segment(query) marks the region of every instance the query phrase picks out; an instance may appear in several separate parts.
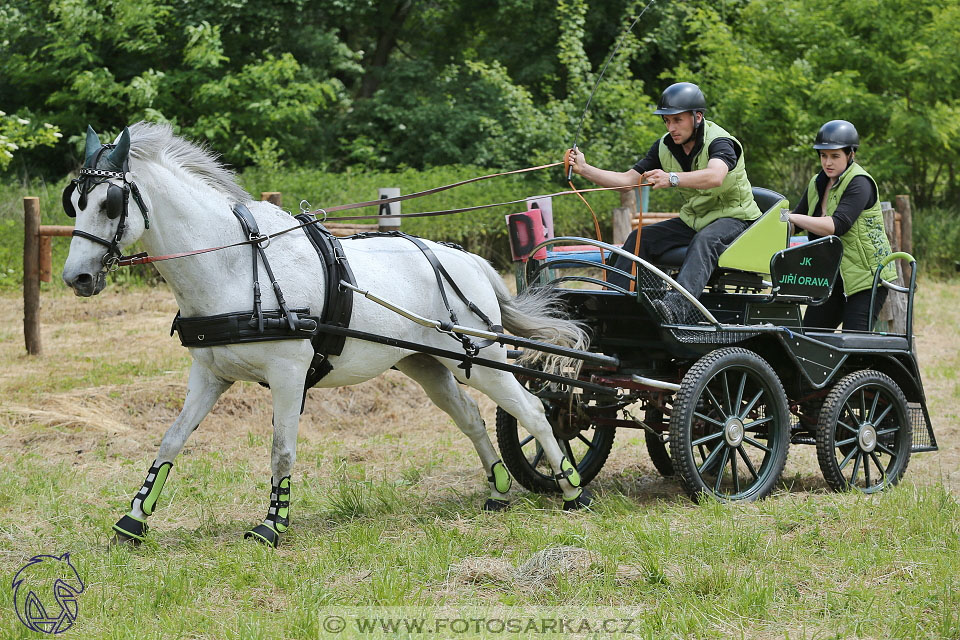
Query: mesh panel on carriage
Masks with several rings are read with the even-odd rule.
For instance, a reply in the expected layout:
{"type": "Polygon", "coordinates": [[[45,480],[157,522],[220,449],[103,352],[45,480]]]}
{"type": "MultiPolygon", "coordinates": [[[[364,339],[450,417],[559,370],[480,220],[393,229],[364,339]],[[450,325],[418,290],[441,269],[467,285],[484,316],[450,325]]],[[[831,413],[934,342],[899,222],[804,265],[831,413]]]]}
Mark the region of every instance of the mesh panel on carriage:
{"type": "Polygon", "coordinates": [[[644,305],[662,325],[680,325],[698,328],[672,328],[668,329],[677,340],[684,343],[703,343],[730,344],[742,341],[757,334],[757,332],[745,332],[716,330],[714,325],[701,310],[696,307],[659,275],[642,264],[637,264],[637,287],[639,303],[644,305]]]}

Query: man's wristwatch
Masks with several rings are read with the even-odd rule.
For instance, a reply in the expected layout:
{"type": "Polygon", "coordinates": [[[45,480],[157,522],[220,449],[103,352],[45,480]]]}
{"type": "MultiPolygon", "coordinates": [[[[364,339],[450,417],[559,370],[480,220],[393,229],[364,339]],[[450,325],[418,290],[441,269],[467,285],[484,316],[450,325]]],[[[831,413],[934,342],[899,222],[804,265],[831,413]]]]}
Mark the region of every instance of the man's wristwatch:
{"type": "Polygon", "coordinates": [[[677,187],[679,183],[679,178],[678,174],[674,172],[669,172],[669,183],[671,187],[677,187]]]}

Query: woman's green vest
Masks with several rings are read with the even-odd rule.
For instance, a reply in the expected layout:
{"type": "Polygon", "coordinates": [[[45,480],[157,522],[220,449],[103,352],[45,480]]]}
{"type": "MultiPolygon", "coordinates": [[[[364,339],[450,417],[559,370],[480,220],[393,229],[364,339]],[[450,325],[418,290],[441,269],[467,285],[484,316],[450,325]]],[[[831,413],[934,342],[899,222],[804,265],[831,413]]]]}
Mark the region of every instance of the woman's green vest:
{"type": "MultiPolygon", "coordinates": [[[[677,188],[684,201],[678,216],[689,226],[698,232],[715,220],[727,217],[753,221],[763,215],[753,198],[752,189],[746,174],[742,152],[734,168],[729,171],[719,187],[709,189],[677,188]]],[[[693,160],[691,170],[706,169],[709,158],[709,147],[712,141],[718,138],[730,138],[742,150],[742,145],[720,126],[708,120],[704,120],[704,141],[700,152],[693,160]]],[[[659,158],[663,171],[683,173],[681,165],[667,146],[668,133],[661,139],[659,147],[659,158]]]]}
{"type": "MultiPolygon", "coordinates": [[[[875,270],[881,259],[891,253],[890,245],[885,233],[879,197],[874,205],[863,211],[849,230],[840,237],[843,247],[843,256],[840,269],[844,287],[844,294],[848,297],[853,294],[872,287],[875,270]]],[[[833,215],[848,185],[854,177],[862,175],[869,179],[875,191],[879,195],[875,180],[855,161],[840,177],[838,182],[827,194],[826,215],[833,215]]],[[[813,215],[820,207],[815,175],[809,183],[807,192],[808,214],[813,215]]],[[[892,282],[897,278],[896,268],[892,262],[883,268],[881,277],[892,282]]]]}

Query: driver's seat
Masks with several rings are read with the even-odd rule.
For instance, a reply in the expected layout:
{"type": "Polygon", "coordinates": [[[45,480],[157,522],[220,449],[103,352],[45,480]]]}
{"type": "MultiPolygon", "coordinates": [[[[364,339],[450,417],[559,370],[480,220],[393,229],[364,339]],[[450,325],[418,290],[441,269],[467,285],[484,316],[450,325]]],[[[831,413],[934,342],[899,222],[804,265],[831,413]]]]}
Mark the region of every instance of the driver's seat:
{"type": "MultiPolygon", "coordinates": [[[[770,270],[770,260],[777,252],[789,247],[788,224],[780,221],[780,209],[789,207],[789,203],[783,195],[766,188],[753,187],[752,192],[755,201],[762,212],[761,217],[754,221],[719,257],[718,269],[768,274],[770,270]]],[[[688,247],[684,246],[669,250],[656,261],[657,265],[676,268],[682,266],[688,247]]]]}

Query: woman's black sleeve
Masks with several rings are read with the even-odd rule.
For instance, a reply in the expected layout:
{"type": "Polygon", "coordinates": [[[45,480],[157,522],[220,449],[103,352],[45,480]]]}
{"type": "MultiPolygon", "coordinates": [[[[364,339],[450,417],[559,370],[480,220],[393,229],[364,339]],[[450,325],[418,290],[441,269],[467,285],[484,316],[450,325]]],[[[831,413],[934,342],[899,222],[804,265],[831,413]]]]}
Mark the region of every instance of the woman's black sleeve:
{"type": "Polygon", "coordinates": [[[855,176],[848,184],[833,215],[835,230],[835,235],[842,235],[850,229],[864,210],[873,206],[878,200],[872,182],[865,176],[855,176]]]}

